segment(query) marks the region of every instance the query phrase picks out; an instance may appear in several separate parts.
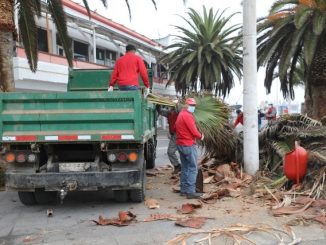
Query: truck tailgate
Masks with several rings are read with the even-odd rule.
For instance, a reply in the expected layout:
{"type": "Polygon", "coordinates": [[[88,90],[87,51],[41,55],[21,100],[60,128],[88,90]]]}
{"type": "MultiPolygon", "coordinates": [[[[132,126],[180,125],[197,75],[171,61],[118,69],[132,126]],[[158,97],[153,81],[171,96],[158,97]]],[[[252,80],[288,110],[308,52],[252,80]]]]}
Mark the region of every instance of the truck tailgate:
{"type": "Polygon", "coordinates": [[[127,92],[117,91],[110,93],[102,91],[89,91],[85,92],[47,93],[49,94],[34,93],[2,93],[0,96],[0,134],[3,142],[22,141],[37,142],[70,141],[118,141],[123,140],[138,141],[142,141],[143,133],[149,125],[146,121],[150,119],[146,113],[147,102],[142,97],[139,91],[129,91],[127,92]]]}

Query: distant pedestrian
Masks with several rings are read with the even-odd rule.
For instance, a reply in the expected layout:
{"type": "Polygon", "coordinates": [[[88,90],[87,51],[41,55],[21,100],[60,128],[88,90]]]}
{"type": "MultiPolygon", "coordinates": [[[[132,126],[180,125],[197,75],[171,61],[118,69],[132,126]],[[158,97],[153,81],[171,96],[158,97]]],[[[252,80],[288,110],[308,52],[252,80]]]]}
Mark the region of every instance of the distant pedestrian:
{"type": "Polygon", "coordinates": [[[233,126],[234,128],[240,123],[242,126],[243,124],[243,112],[239,109],[237,110],[236,111],[237,116],[233,126]]]}
{"type": "Polygon", "coordinates": [[[166,117],[169,125],[169,133],[170,135],[169,140],[170,138],[169,143],[167,151],[167,154],[171,163],[174,167],[174,172],[172,173],[179,173],[181,169],[181,165],[177,155],[176,134],[175,124],[178,116],[178,112],[177,105],[174,107],[167,109],[161,108],[159,105],[157,108],[158,113],[163,116],[166,117]]]}
{"type": "Polygon", "coordinates": [[[269,102],[269,107],[265,115],[266,119],[267,119],[269,124],[270,124],[277,119],[276,118],[277,113],[276,109],[271,102],[270,104],[269,102]]]}
{"type": "Polygon", "coordinates": [[[179,114],[175,125],[176,133],[176,140],[177,148],[180,154],[181,164],[180,189],[181,195],[186,195],[188,199],[197,199],[201,197],[202,193],[196,193],[197,162],[197,158],[196,139],[204,140],[204,136],[197,129],[193,115],[196,106],[196,102],[194,98],[188,98],[186,101],[186,106],[179,114]]]}

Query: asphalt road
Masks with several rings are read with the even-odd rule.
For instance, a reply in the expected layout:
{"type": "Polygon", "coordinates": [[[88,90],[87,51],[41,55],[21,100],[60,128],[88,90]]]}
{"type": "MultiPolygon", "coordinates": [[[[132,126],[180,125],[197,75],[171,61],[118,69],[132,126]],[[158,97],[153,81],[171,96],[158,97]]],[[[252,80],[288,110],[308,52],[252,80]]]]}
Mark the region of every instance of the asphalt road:
{"type": "MultiPolygon", "coordinates": [[[[147,197],[158,199],[161,207],[157,210],[150,210],[142,203],[138,204],[130,203],[115,203],[110,192],[91,192],[69,193],[63,204],[26,207],[20,203],[16,193],[10,192],[0,192],[0,245],[7,244],[69,244],[78,245],[82,244],[131,245],[164,244],[178,234],[194,230],[175,226],[173,221],[137,222],[125,227],[105,226],[98,226],[91,220],[97,220],[100,215],[107,218],[117,217],[119,211],[128,210],[137,215],[137,220],[142,220],[152,214],[159,213],[176,214],[176,208],[181,206],[185,199],[172,192],[170,183],[156,183],[157,179],[149,178],[149,184],[155,187],[147,191],[147,197]],[[47,213],[48,208],[53,208],[53,216],[48,218],[47,213]]],[[[207,221],[203,229],[208,229],[225,226],[236,223],[258,223],[265,222],[276,227],[285,222],[282,218],[275,219],[269,216],[263,204],[249,206],[240,200],[226,200],[210,206],[203,208],[201,215],[218,218],[207,221]],[[241,208],[246,211],[237,212],[241,208]]],[[[325,234],[317,224],[307,228],[303,227],[297,234],[305,236],[306,242],[301,244],[325,244],[325,234]]],[[[169,164],[166,152],[168,141],[165,133],[160,133],[158,140],[157,159],[157,166],[169,164]]],[[[259,236],[256,240],[260,244],[277,244],[271,235],[259,236]]],[[[212,244],[233,244],[229,239],[212,242],[212,244]]],[[[169,175],[163,180],[169,182],[169,175]]],[[[192,244],[192,240],[186,244],[192,244]]]]}

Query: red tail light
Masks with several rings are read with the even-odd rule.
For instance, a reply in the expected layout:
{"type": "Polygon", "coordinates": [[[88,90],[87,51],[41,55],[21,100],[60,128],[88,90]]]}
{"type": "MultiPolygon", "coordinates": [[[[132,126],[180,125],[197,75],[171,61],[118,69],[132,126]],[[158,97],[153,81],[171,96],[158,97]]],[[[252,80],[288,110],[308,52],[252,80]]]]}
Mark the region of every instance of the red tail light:
{"type": "Polygon", "coordinates": [[[121,162],[126,162],[128,158],[127,154],[123,152],[120,152],[118,155],[118,160],[121,162]]]}
{"type": "Polygon", "coordinates": [[[18,163],[22,163],[26,162],[26,155],[23,153],[18,153],[16,156],[16,160],[18,163]]]}

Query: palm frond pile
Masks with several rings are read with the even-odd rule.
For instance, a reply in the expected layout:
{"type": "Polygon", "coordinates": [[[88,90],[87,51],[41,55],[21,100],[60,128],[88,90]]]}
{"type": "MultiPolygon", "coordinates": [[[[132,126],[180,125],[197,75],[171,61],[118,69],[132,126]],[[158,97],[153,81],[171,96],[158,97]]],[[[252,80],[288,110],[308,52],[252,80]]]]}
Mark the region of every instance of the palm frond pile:
{"type": "Polygon", "coordinates": [[[299,114],[283,115],[271,125],[266,126],[259,134],[259,141],[265,160],[265,165],[261,167],[265,170],[273,171],[271,173],[278,176],[282,174],[282,170],[281,166],[284,155],[294,149],[294,141],[299,141],[301,146],[305,148],[309,153],[308,171],[303,181],[303,185],[305,189],[310,189],[310,196],[317,197],[326,196],[326,190],[324,186],[324,183],[326,175],[326,126],[321,123],[321,122],[299,114]]]}
{"type": "MultiPolygon", "coordinates": [[[[179,101],[179,107],[184,107],[186,98],[191,97],[195,98],[197,103],[196,109],[194,115],[199,131],[204,134],[204,140],[201,145],[204,150],[204,154],[205,158],[214,158],[220,160],[225,160],[230,161],[234,158],[234,154],[237,142],[237,136],[234,132],[229,123],[230,109],[225,103],[209,94],[210,93],[204,94],[193,93],[188,95],[179,101]]],[[[148,99],[151,103],[173,107],[177,105],[168,98],[152,94],[149,94],[148,99]]]]}

